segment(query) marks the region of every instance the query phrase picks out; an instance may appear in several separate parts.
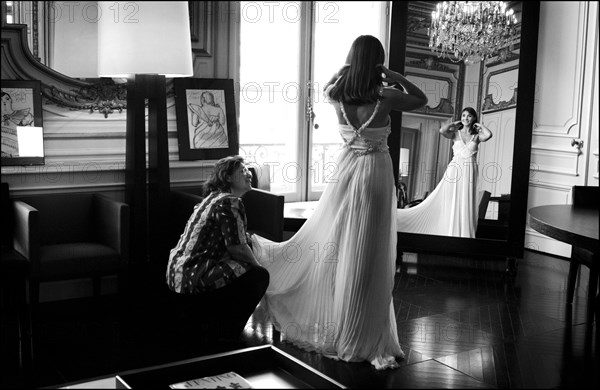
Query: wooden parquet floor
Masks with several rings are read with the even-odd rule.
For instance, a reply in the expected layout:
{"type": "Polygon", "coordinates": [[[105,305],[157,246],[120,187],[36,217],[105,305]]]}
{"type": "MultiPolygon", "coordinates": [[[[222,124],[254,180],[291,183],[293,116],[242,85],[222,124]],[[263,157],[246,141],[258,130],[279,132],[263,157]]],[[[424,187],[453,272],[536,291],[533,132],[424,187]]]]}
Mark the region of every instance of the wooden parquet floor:
{"type": "MultiPolygon", "coordinates": [[[[597,322],[586,318],[587,282],[578,284],[572,308],[565,304],[568,261],[527,250],[514,275],[505,274],[504,261],[427,255],[405,254],[396,274],[394,301],[400,343],[406,355],[396,370],[376,371],[367,363],[346,363],[324,358],[318,354],[301,350],[283,341],[274,341],[271,325],[258,312],[251,318],[241,341],[226,345],[208,345],[191,352],[177,346],[182,335],[161,331],[161,324],[169,319],[168,309],[155,302],[125,304],[116,296],[103,296],[101,300],[84,299],[44,303],[40,317],[40,332],[33,367],[9,370],[2,375],[2,387],[31,387],[54,386],[122,371],[245,347],[271,343],[348,387],[357,388],[596,388],[599,384],[598,333],[597,322]]],[[[587,281],[587,269],[582,266],[580,280],[587,281]]],[[[3,345],[3,360],[13,356],[6,352],[8,345],[3,345]]],[[[3,344],[10,344],[10,338],[3,336],[3,344]]]]}

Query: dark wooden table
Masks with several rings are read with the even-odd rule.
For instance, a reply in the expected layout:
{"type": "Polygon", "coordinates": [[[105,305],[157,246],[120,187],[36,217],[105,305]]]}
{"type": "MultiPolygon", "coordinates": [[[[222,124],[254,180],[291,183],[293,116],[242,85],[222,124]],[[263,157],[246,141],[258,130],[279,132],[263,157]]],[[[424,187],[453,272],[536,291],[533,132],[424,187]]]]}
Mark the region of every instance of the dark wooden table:
{"type": "MultiPolygon", "coordinates": [[[[547,236],[577,247],[587,249],[593,253],[593,258],[597,259],[599,248],[599,212],[598,208],[593,208],[575,207],[571,205],[547,205],[543,206],[534,207],[529,210],[529,224],[531,228],[547,236]]],[[[589,301],[588,306],[588,316],[592,324],[595,312],[599,311],[600,299],[596,294],[596,280],[590,281],[588,296],[589,301]]],[[[574,269],[571,267],[569,273],[569,279],[574,269]]]]}
{"type": "Polygon", "coordinates": [[[531,228],[547,236],[574,246],[582,247],[591,251],[597,253],[599,249],[599,209],[575,207],[571,205],[546,205],[534,207],[529,210],[529,224],[531,228]]]}

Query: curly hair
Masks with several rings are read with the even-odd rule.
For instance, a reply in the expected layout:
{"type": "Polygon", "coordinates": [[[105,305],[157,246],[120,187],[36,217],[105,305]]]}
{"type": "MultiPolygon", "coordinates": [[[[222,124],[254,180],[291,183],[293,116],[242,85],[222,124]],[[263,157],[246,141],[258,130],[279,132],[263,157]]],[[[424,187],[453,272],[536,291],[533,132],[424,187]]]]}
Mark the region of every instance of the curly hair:
{"type": "Polygon", "coordinates": [[[244,158],[238,155],[224,157],[216,162],[212,176],[203,184],[203,195],[205,196],[214,191],[218,191],[229,192],[231,189],[231,185],[228,180],[240,165],[244,164],[244,158]]]}

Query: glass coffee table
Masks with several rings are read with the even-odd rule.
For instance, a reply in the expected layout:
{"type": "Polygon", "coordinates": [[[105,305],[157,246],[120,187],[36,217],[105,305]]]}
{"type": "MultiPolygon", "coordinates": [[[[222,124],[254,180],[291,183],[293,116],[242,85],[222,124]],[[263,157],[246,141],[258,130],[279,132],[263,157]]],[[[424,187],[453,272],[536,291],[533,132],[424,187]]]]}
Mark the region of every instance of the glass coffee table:
{"type": "Polygon", "coordinates": [[[130,389],[151,387],[155,388],[159,387],[168,388],[172,384],[195,379],[227,373],[232,371],[238,374],[248,381],[253,388],[346,388],[345,386],[323,374],[301,361],[272,345],[263,345],[191,359],[121,373],[116,376],[116,388],[130,389]]]}
{"type": "Polygon", "coordinates": [[[269,344],[260,346],[247,348],[159,365],[126,371],[116,374],[108,375],[64,384],[58,388],[63,389],[101,388],[109,389],[164,388],[169,390],[169,385],[186,381],[233,372],[243,377],[254,388],[270,389],[339,388],[347,387],[321,373],[303,362],[274,346],[269,344]]]}

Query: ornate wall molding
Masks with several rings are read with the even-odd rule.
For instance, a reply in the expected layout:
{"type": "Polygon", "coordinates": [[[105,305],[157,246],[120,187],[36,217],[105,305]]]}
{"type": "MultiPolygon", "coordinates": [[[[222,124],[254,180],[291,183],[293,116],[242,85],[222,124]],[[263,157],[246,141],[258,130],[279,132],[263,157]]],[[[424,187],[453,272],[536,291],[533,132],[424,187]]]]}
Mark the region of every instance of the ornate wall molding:
{"type": "MultiPolygon", "coordinates": [[[[40,63],[32,54],[27,45],[27,26],[19,24],[9,24],[2,27],[1,51],[2,79],[29,80],[40,80],[42,85],[42,93],[44,100],[44,105],[54,105],[72,110],[88,111],[92,113],[100,113],[106,118],[111,114],[116,112],[121,113],[127,109],[127,83],[116,83],[112,78],[87,79],[83,80],[71,78],[52,69],[40,63]]],[[[173,100],[174,96],[173,79],[168,79],[166,83],[167,89],[167,99],[173,100]]]]}
{"type": "MultiPolygon", "coordinates": [[[[438,115],[446,117],[452,116],[455,112],[455,108],[453,103],[453,99],[456,99],[457,93],[463,93],[458,91],[455,70],[445,67],[446,73],[450,73],[454,77],[431,74],[431,72],[416,72],[406,71],[405,73],[406,77],[412,76],[427,80],[427,85],[424,90],[439,90],[436,86],[445,85],[446,87],[446,91],[445,96],[439,96],[438,104],[433,108],[428,105],[412,111],[418,113],[432,115],[438,115]]],[[[419,70],[427,70],[427,67],[420,67],[419,70]]],[[[438,91],[442,92],[444,88],[443,88],[438,91]]]]}
{"type": "Polygon", "coordinates": [[[507,101],[501,101],[498,103],[494,103],[492,94],[488,94],[484,99],[482,107],[482,111],[486,113],[494,111],[507,109],[515,107],[517,102],[517,92],[518,88],[515,88],[511,99],[507,101]]]}
{"type": "MultiPolygon", "coordinates": [[[[509,100],[502,100],[498,102],[494,102],[493,96],[490,92],[490,86],[493,78],[505,73],[519,70],[519,64],[511,66],[491,72],[487,76],[485,82],[485,97],[483,100],[482,106],[481,108],[482,112],[487,113],[494,111],[503,110],[512,108],[516,107],[517,101],[517,94],[518,88],[516,87],[513,88],[513,94],[509,100]]],[[[501,87],[503,85],[498,85],[501,87]]]]}
{"type": "Polygon", "coordinates": [[[431,84],[424,87],[432,93],[435,89],[435,85],[442,83],[447,85],[447,93],[437,95],[435,99],[430,99],[430,103],[437,100],[438,104],[435,107],[427,106],[417,109],[414,112],[436,116],[448,117],[454,115],[454,113],[462,109],[462,98],[464,91],[464,87],[463,82],[465,74],[465,65],[462,63],[454,63],[447,59],[441,59],[427,52],[416,51],[414,47],[412,50],[408,50],[406,54],[406,76],[410,75],[424,79],[431,80],[431,84]]]}
{"type": "Polygon", "coordinates": [[[89,81],[70,78],[40,63],[33,55],[29,49],[27,42],[27,26],[19,24],[11,25],[2,26],[1,51],[2,79],[31,80],[40,80],[42,85],[42,93],[46,104],[53,104],[73,110],[87,110],[91,113],[96,112],[103,114],[106,119],[113,112],[122,112],[126,107],[126,84],[117,84],[111,79],[96,79],[89,81]]]}
{"type": "MultiPolygon", "coordinates": [[[[536,75],[536,84],[534,118],[536,125],[533,133],[555,133],[567,136],[580,138],[581,129],[587,121],[583,121],[582,113],[588,110],[592,105],[584,101],[582,92],[585,88],[588,81],[586,73],[586,59],[593,58],[594,49],[587,45],[591,42],[588,36],[598,35],[598,31],[588,32],[588,9],[594,2],[580,2],[567,3],[543,2],[541,9],[545,14],[548,25],[540,25],[540,43],[538,51],[538,69],[536,75]],[[540,62],[546,66],[539,66],[540,62]],[[560,27],[553,26],[558,23],[560,27]]],[[[593,16],[597,21],[598,16],[597,12],[593,16]]]]}
{"type": "Polygon", "coordinates": [[[432,55],[419,54],[415,53],[411,53],[406,56],[415,59],[406,61],[406,66],[411,67],[428,70],[434,70],[443,72],[454,73],[457,69],[453,69],[445,63],[432,55]]]}
{"type": "Polygon", "coordinates": [[[100,80],[87,86],[67,91],[60,90],[55,86],[42,85],[42,90],[43,96],[51,102],[59,106],[75,110],[89,110],[90,113],[97,112],[102,113],[106,119],[110,113],[117,111],[120,113],[127,108],[126,102],[127,92],[126,84],[115,84],[113,80],[109,78],[101,78],[100,80]]]}
{"type": "Polygon", "coordinates": [[[446,117],[451,117],[454,113],[454,108],[450,100],[445,98],[441,98],[438,105],[434,107],[425,106],[423,107],[412,111],[416,113],[421,113],[431,115],[438,115],[446,117]]]}
{"type": "Polygon", "coordinates": [[[507,48],[503,48],[498,54],[491,62],[485,64],[487,68],[488,67],[492,67],[504,64],[505,63],[510,62],[514,60],[518,60],[520,58],[520,54],[512,51],[507,48]]]}

